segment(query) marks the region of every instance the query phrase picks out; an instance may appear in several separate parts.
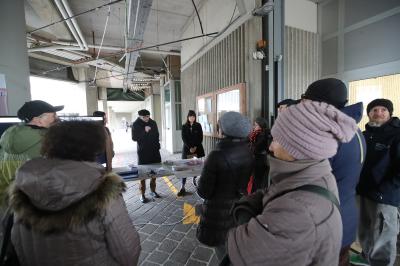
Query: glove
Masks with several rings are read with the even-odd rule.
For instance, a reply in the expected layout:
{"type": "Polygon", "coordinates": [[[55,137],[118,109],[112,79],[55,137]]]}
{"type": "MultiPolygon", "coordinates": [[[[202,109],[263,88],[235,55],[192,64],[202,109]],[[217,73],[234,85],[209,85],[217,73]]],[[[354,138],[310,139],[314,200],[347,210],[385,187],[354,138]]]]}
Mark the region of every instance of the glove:
{"type": "Polygon", "coordinates": [[[252,194],[247,196],[244,196],[234,203],[231,210],[231,214],[237,226],[246,223],[248,223],[251,218],[256,216],[262,212],[263,208],[262,200],[264,195],[263,191],[259,190],[252,194]]]}

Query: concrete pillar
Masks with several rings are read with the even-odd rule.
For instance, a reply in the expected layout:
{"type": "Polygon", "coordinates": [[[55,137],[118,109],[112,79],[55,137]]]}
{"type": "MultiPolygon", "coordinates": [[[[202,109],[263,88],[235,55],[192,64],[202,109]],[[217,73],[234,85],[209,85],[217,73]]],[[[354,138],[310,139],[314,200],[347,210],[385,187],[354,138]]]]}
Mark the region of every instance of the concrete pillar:
{"type": "Polygon", "coordinates": [[[25,102],[31,100],[29,76],[29,63],[27,50],[26,33],[26,27],[24,9],[24,0],[2,0],[0,8],[0,74],[4,74],[7,89],[8,99],[8,111],[10,115],[16,115],[17,111],[25,102]]]}
{"type": "Polygon", "coordinates": [[[78,79],[79,83],[79,87],[85,90],[86,94],[86,99],[87,115],[91,115],[94,111],[98,110],[98,91],[96,85],[90,86],[87,81],[89,80],[88,69],[89,68],[85,68],[81,67],[79,68],[73,68],[74,74],[77,79],[78,79]]]}

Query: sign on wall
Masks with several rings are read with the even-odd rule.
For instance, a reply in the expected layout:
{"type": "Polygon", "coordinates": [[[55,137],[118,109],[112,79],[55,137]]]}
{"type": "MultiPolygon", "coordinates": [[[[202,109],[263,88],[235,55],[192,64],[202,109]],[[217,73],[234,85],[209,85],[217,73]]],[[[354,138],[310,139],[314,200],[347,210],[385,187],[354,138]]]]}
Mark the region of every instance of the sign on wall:
{"type": "Polygon", "coordinates": [[[5,75],[0,73],[0,116],[4,116],[8,115],[7,96],[7,90],[6,86],[5,75]]]}

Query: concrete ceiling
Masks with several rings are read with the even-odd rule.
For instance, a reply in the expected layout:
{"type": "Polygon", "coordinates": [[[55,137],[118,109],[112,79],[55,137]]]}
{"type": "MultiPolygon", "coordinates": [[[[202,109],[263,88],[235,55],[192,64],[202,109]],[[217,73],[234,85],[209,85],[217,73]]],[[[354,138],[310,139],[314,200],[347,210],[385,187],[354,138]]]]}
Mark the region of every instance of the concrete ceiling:
{"type": "MultiPolygon", "coordinates": [[[[135,4],[141,1],[151,3],[149,12],[145,22],[141,27],[134,30],[143,32],[139,41],[142,48],[181,39],[182,32],[189,19],[194,13],[193,1],[185,0],[127,0],[110,5],[111,9],[100,57],[120,67],[114,67],[113,71],[121,74],[126,67],[124,54],[125,48],[132,49],[129,45],[135,45],[126,39],[131,31],[125,26],[130,21],[134,20],[137,12],[128,12],[129,3],[135,4]]],[[[67,65],[74,65],[83,61],[85,65],[87,60],[93,60],[97,55],[105,27],[108,11],[108,6],[79,16],[75,18],[77,28],[76,35],[64,21],[26,35],[27,39],[30,56],[67,65]],[[76,37],[80,30],[82,37],[89,48],[83,50],[78,47],[78,41],[76,37]],[[49,51],[48,49],[53,49],[56,45],[61,49],[49,51]]],[[[114,0],[25,0],[25,14],[28,33],[34,30],[62,19],[62,13],[59,8],[60,3],[65,1],[73,15],[75,15],[114,1],[114,0]]],[[[152,53],[140,50],[135,70],[152,75],[161,73],[165,71],[163,60],[168,53],[175,54],[179,53],[181,49],[180,42],[151,49],[152,53]]],[[[93,62],[87,65],[100,67],[107,64],[93,62]]],[[[194,0],[198,8],[204,0],[194,0]]],[[[138,10],[139,14],[147,10],[138,10]]],[[[109,84],[115,84],[111,80],[109,84]]],[[[108,71],[110,69],[102,69],[108,71]]]]}

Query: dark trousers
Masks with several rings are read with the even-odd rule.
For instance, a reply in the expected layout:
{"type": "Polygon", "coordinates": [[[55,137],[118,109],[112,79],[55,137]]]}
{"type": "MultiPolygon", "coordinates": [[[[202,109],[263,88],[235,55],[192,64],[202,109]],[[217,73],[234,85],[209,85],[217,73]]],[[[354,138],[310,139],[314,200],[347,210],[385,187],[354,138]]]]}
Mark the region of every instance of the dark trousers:
{"type": "MultiPolygon", "coordinates": [[[[181,188],[184,188],[186,183],[186,179],[188,178],[182,178],[181,181],[181,188]]],[[[194,180],[198,177],[196,176],[194,176],[193,179],[194,180]]]]}
{"type": "MultiPolygon", "coordinates": [[[[144,179],[142,180],[140,180],[139,189],[142,195],[146,194],[145,193],[146,187],[146,180],[144,179]]],[[[156,178],[151,178],[150,181],[150,190],[153,192],[157,191],[156,190],[156,178]]]]}
{"type": "Polygon", "coordinates": [[[345,246],[347,247],[342,247],[340,251],[339,260],[339,266],[350,266],[349,257],[350,246],[345,246]]]}

